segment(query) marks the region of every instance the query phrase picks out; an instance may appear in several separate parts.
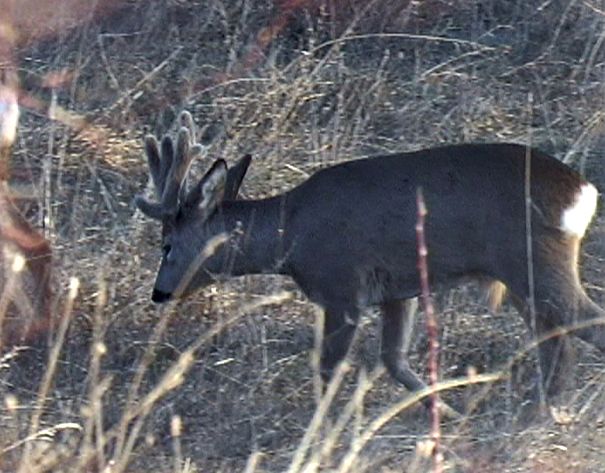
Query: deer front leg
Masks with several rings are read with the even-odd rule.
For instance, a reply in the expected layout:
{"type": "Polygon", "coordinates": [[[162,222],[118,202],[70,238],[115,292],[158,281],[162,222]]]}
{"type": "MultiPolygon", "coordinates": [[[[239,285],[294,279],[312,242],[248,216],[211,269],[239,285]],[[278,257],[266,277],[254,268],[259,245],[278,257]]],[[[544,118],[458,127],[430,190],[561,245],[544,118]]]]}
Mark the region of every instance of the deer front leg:
{"type": "MultiPolygon", "coordinates": [[[[411,368],[408,361],[408,354],[417,306],[415,298],[409,300],[393,300],[385,302],[381,305],[382,313],[382,331],[381,358],[390,375],[410,391],[417,391],[428,387],[422,380],[411,368]]],[[[425,397],[423,401],[428,408],[429,399],[425,397]]]]}
{"type": "MultiPolygon", "coordinates": [[[[393,300],[384,302],[381,306],[382,312],[382,333],[381,358],[390,375],[407,389],[412,392],[421,390],[427,387],[420,377],[410,366],[408,360],[408,353],[418,304],[416,298],[407,300],[393,300]]],[[[459,413],[441,401],[442,412],[446,418],[455,419],[460,417],[459,413]]],[[[423,406],[430,408],[431,401],[428,396],[422,399],[423,406]]]]}
{"type": "Polygon", "coordinates": [[[324,328],[321,352],[320,365],[322,379],[325,383],[329,383],[333,374],[335,368],[346,356],[349,350],[359,319],[359,308],[352,306],[332,306],[324,308],[324,328]]]}

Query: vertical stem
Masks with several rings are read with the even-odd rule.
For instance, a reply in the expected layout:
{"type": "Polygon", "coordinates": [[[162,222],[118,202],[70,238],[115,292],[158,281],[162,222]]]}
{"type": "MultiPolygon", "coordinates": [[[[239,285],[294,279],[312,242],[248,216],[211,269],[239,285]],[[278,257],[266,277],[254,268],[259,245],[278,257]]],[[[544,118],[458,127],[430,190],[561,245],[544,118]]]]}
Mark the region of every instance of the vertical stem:
{"type": "MultiPolygon", "coordinates": [[[[428,251],[426,243],[424,228],[427,211],[421,188],[417,188],[417,207],[418,217],[416,227],[418,255],[418,265],[421,287],[421,292],[429,335],[430,346],[429,357],[429,378],[430,386],[433,387],[438,383],[439,360],[438,362],[439,349],[438,330],[435,318],[434,309],[430,299],[430,291],[428,275],[428,266],[427,259],[428,251]]],[[[431,424],[430,437],[433,448],[434,473],[441,473],[443,470],[443,456],[440,450],[439,445],[441,435],[440,428],[440,420],[439,397],[437,391],[431,391],[430,397],[431,401],[431,424]]]]}
{"type": "MultiPolygon", "coordinates": [[[[538,338],[536,319],[535,291],[534,278],[533,255],[532,226],[532,222],[531,213],[532,209],[531,190],[531,149],[529,144],[526,148],[525,159],[525,206],[526,228],[527,269],[528,281],[528,291],[529,295],[528,299],[530,326],[533,340],[538,338]]],[[[542,368],[542,363],[540,354],[538,352],[538,357],[537,370],[539,379],[538,386],[540,408],[543,412],[546,404],[546,397],[543,383],[546,381],[542,368]]],[[[533,102],[533,94],[529,93],[528,97],[529,121],[531,121],[533,102]]],[[[531,143],[531,133],[530,135],[529,143],[531,143]]],[[[531,132],[531,127],[527,129],[531,132]]]]}

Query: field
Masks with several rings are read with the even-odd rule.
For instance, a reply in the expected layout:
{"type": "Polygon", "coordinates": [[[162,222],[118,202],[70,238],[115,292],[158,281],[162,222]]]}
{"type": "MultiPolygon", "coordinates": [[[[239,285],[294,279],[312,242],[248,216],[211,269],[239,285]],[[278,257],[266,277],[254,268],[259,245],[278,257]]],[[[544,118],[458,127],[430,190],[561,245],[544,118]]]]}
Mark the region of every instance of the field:
{"type": "MultiPolygon", "coordinates": [[[[23,107],[14,155],[15,181],[32,186],[37,198],[24,211],[53,244],[56,329],[42,342],[4,352],[0,369],[0,471],[49,471],[255,471],[431,471],[425,453],[430,417],[418,404],[406,405],[408,393],[382,373],[378,357],[379,318],[370,310],[363,320],[348,367],[331,403],[319,403],[314,328],[317,312],[290,280],[275,276],[248,276],[212,286],[182,302],[156,306],[149,300],[160,255],[160,226],[134,209],[133,196],[151,191],[142,144],[143,134],[174,132],[178,113],[190,110],[210,147],[206,161],[194,163],[192,172],[199,177],[219,156],[232,163],[248,152],[254,159],[242,189],[245,199],[275,195],[301,182],[316,170],[352,158],[464,142],[514,142],[530,144],[567,162],[604,192],[605,4],[599,1],[476,0],[279,2],[268,0],[132,0],[114,12],[24,46],[19,50],[21,86],[33,103],[58,105],[50,115],[44,107],[23,107]],[[50,76],[62,77],[59,88],[47,88],[50,76]]],[[[536,377],[536,362],[523,321],[509,303],[491,314],[472,285],[437,294],[442,380],[465,377],[471,368],[479,373],[500,373],[500,382],[468,385],[444,392],[446,401],[464,414],[462,420],[443,423],[442,447],[448,472],[605,472],[605,367],[601,352],[574,338],[578,359],[568,387],[545,416],[527,418],[527,405],[536,377]]],[[[602,203],[582,248],[582,278],[593,301],[605,308],[605,214],[602,203]]],[[[427,379],[428,342],[423,317],[419,317],[411,352],[412,365],[427,379]]]]}

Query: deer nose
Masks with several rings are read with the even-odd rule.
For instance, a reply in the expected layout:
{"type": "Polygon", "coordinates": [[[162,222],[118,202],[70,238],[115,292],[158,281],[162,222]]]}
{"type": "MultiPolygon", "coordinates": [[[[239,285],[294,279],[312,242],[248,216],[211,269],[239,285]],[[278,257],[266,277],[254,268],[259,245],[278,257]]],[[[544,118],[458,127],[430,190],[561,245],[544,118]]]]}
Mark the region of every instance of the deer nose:
{"type": "Polygon", "coordinates": [[[156,289],[154,289],[152,293],[152,298],[151,296],[152,301],[156,303],[160,303],[165,302],[169,300],[171,296],[171,293],[164,292],[156,289]]]}

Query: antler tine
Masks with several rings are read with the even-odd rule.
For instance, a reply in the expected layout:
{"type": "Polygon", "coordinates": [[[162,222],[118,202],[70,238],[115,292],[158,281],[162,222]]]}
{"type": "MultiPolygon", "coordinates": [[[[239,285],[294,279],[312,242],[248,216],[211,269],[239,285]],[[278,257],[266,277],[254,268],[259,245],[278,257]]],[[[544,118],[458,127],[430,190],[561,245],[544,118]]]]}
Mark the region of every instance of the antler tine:
{"type": "MultiPolygon", "coordinates": [[[[208,148],[197,142],[198,128],[195,123],[192,114],[186,110],[181,113],[179,118],[180,120],[181,127],[189,131],[189,152],[190,154],[189,159],[191,163],[195,157],[205,152],[208,148]]],[[[186,201],[188,192],[188,171],[185,169],[178,194],[178,199],[179,205],[186,201]]]]}
{"type": "Polygon", "coordinates": [[[161,158],[159,150],[158,142],[155,136],[151,135],[146,135],[144,141],[145,151],[147,158],[149,171],[154,184],[156,199],[160,199],[163,192],[164,182],[161,173],[161,158]]]}
{"type": "Polygon", "coordinates": [[[141,195],[135,196],[135,204],[142,212],[150,217],[161,221],[163,217],[163,209],[160,203],[164,191],[166,179],[166,161],[172,162],[172,142],[168,146],[165,139],[162,141],[161,150],[158,141],[154,135],[146,135],[144,142],[145,151],[147,158],[150,175],[154,184],[156,201],[152,201],[141,195]]]}
{"type": "Polygon", "coordinates": [[[180,117],[181,123],[185,125],[179,130],[175,144],[172,138],[167,135],[163,137],[161,143],[152,135],[145,136],[145,150],[147,157],[150,174],[154,183],[156,198],[156,202],[152,202],[143,196],[135,196],[135,203],[143,213],[154,219],[163,220],[166,216],[173,215],[186,198],[187,190],[186,177],[192,161],[206,149],[202,145],[195,143],[195,126],[192,116],[187,112],[183,112],[180,117]]]}
{"type": "Polygon", "coordinates": [[[156,199],[160,202],[165,191],[168,175],[172,166],[173,160],[174,148],[172,140],[169,136],[164,136],[160,145],[154,135],[147,135],[145,138],[145,152],[147,156],[149,170],[154,184],[156,199]]]}
{"type": "MultiPolygon", "coordinates": [[[[191,147],[195,146],[197,133],[197,128],[192,116],[190,112],[184,110],[180,115],[180,120],[181,126],[189,130],[190,136],[189,143],[191,147]]],[[[179,194],[179,201],[184,201],[186,197],[188,185],[188,173],[185,173],[180,189],[179,194]]]]}
{"type": "Polygon", "coordinates": [[[181,126],[187,128],[191,134],[191,138],[190,145],[197,141],[197,128],[192,116],[190,112],[186,111],[183,111],[180,116],[181,126]]]}
{"type": "Polygon", "coordinates": [[[166,186],[161,201],[163,209],[168,213],[172,213],[178,208],[179,202],[179,197],[184,195],[186,191],[186,185],[185,180],[191,163],[195,157],[202,153],[203,149],[201,145],[192,143],[190,130],[183,126],[179,131],[172,165],[166,182],[166,186]]]}
{"type": "Polygon", "coordinates": [[[160,161],[160,169],[159,176],[161,180],[157,198],[161,203],[163,195],[165,192],[169,177],[170,171],[174,162],[174,146],[173,139],[169,135],[165,135],[161,140],[160,161]]]}

